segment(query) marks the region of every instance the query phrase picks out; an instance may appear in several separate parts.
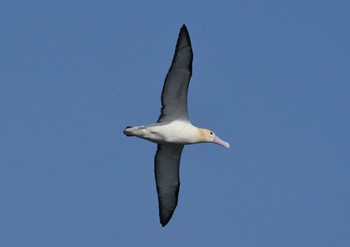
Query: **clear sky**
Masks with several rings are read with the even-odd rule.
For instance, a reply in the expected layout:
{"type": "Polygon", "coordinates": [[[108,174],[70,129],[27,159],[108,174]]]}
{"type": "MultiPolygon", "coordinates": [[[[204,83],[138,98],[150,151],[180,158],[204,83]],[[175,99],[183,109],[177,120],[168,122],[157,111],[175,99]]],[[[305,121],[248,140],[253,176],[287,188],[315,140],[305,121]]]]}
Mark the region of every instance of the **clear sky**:
{"type": "Polygon", "coordinates": [[[294,0],[288,1],[267,0],[229,1],[0,1],[0,247],[125,246],[204,246],[293,247],[297,246],[350,247],[350,132],[350,47],[350,4],[349,0],[317,1],[294,0]],[[186,23],[191,36],[194,53],[193,73],[189,94],[189,111],[192,124],[214,130],[217,135],[231,144],[230,150],[211,144],[185,146],[181,162],[181,184],[178,207],[169,224],[163,229],[159,223],[153,164],[156,145],[137,138],[126,138],[121,131],[128,125],[141,125],[157,121],[160,110],[160,96],[164,79],[171,62],[179,30],[186,23]]]}

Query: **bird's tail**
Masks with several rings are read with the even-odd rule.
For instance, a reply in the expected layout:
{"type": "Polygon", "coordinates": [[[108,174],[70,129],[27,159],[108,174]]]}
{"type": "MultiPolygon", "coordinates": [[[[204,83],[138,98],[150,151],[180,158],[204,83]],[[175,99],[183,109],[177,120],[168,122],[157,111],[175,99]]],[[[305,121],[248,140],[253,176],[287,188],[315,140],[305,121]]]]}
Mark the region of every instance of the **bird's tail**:
{"type": "Polygon", "coordinates": [[[127,136],[134,136],[135,134],[135,129],[138,127],[128,126],[124,129],[123,133],[127,136]]]}

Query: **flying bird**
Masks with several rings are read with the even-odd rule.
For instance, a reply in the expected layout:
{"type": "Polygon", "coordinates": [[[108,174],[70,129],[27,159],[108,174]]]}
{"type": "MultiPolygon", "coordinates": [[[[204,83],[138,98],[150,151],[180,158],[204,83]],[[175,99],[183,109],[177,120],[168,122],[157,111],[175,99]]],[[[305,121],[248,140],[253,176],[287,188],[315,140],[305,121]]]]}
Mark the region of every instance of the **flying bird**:
{"type": "Polygon", "coordinates": [[[212,131],[207,129],[198,128],[192,125],[188,117],[187,98],[188,88],[192,72],[192,67],[193,55],[189,33],[185,25],[183,25],[179,34],[172,63],[164,82],[161,98],[161,112],[159,118],[156,123],[135,127],[127,126],[123,132],[126,136],[134,136],[157,143],[157,149],[154,161],[154,168],[158,197],[160,222],[163,227],[169,222],[174,212],[178,202],[178,196],[180,184],[179,175],[179,167],[182,151],[185,144],[206,143],[216,143],[229,149],[229,143],[222,140],[212,131]]]}

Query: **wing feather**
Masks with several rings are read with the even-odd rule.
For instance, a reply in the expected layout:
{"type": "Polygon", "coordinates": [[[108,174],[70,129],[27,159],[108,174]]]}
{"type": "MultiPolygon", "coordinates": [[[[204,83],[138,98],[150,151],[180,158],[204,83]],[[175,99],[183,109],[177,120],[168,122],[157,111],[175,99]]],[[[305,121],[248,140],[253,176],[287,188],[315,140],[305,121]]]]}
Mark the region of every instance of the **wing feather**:
{"type": "Polygon", "coordinates": [[[158,122],[171,122],[178,119],[188,120],[187,96],[189,84],[192,73],[192,67],[193,55],[191,43],[189,34],[187,29],[185,25],[183,25],[180,31],[176,46],[174,55],[171,66],[169,70],[165,79],[163,88],[162,92],[161,101],[162,105],[161,112],[158,122]]]}
{"type": "Polygon", "coordinates": [[[163,227],[169,222],[174,212],[178,202],[178,196],[180,184],[179,174],[179,170],[180,160],[182,152],[184,145],[172,144],[158,144],[157,151],[155,157],[155,170],[156,186],[158,195],[159,211],[160,221],[163,227]]]}

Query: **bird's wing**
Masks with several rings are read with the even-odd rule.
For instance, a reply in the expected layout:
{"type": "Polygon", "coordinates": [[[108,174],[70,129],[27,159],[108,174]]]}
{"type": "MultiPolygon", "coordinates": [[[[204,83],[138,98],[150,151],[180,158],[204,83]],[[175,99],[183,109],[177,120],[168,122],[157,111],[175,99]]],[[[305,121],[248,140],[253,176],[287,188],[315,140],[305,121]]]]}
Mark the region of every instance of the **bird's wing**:
{"type": "Polygon", "coordinates": [[[180,184],[179,175],[179,168],[181,155],[184,145],[172,144],[158,144],[157,151],[155,157],[155,174],[158,197],[159,209],[160,221],[163,227],[169,222],[174,212],[177,205],[178,200],[178,196],[180,184]]]}
{"type": "Polygon", "coordinates": [[[171,122],[178,119],[184,120],[188,120],[187,97],[188,88],[190,79],[192,74],[192,68],[193,54],[192,50],[191,43],[188,31],[185,25],[183,25],[180,31],[174,55],[171,66],[166,76],[162,92],[161,100],[162,104],[161,113],[158,122],[171,122]]]}

